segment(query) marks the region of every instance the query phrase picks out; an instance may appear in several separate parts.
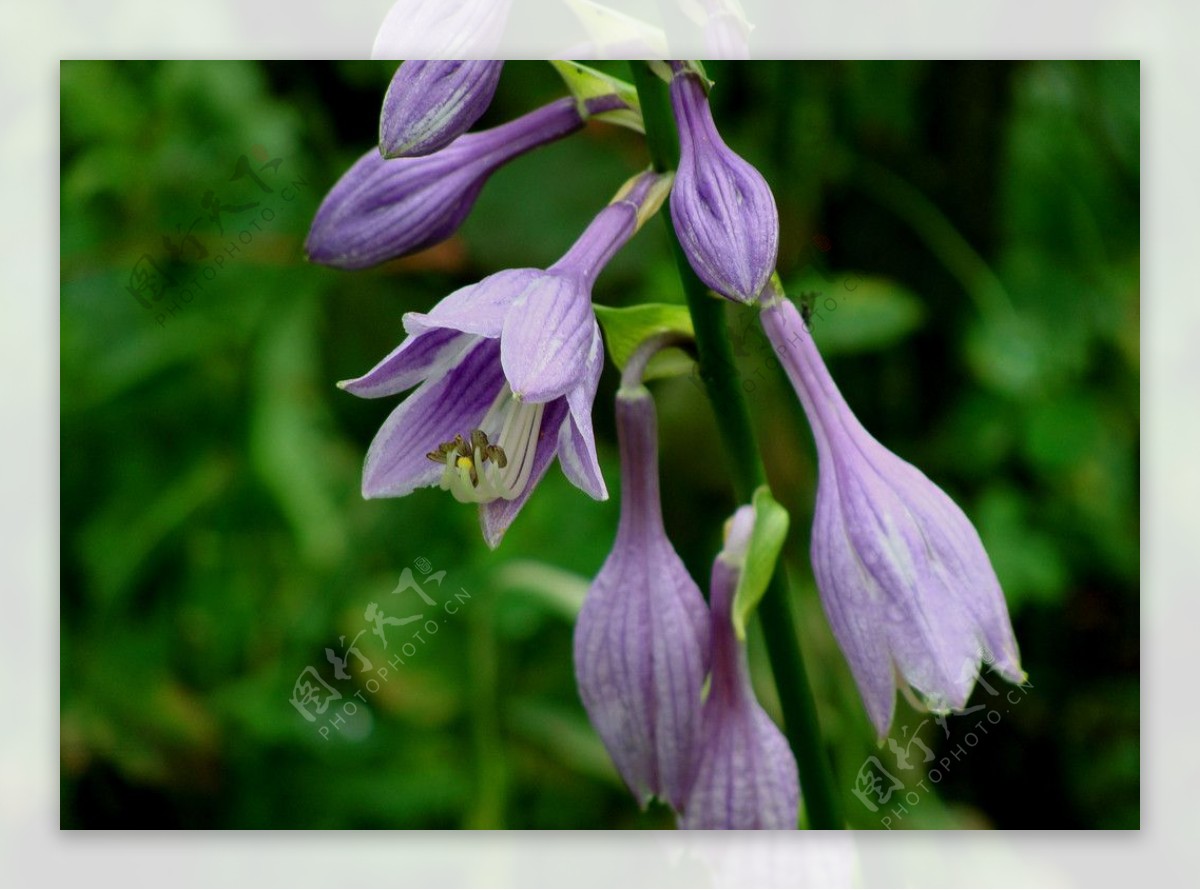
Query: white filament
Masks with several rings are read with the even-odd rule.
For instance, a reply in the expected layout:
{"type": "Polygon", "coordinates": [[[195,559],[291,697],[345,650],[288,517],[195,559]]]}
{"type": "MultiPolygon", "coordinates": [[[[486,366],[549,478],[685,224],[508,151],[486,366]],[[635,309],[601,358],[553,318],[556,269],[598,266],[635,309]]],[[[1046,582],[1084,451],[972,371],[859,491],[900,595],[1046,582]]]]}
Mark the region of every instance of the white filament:
{"type": "Polygon", "coordinates": [[[517,400],[506,382],[478,427],[487,435],[489,443],[500,447],[506,456],[506,466],[500,467],[479,448],[475,448],[471,457],[463,457],[453,450],[446,456],[447,466],[441,479],[441,488],[448,490],[459,502],[487,504],[497,499],[513,500],[523,492],[531,476],[544,410],[544,404],[532,404],[517,400]]]}

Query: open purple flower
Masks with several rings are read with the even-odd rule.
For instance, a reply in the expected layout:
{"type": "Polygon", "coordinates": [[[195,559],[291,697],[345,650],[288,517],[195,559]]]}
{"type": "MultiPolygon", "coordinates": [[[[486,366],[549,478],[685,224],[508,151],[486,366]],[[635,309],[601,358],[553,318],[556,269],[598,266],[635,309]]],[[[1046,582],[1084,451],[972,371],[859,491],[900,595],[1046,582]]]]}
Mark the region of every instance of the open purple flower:
{"type": "Polygon", "coordinates": [[[730,524],[725,547],[714,562],[711,583],[711,682],[702,713],[702,747],[693,783],[678,824],[685,829],[796,829],[799,809],[799,782],[797,765],[787,741],[758,702],[753,691],[744,645],[738,640],[732,623],[731,608],[754,523],[754,507],[740,507],[730,524]]]}
{"type": "Polygon", "coordinates": [[[380,123],[380,150],[386,158],[412,157],[430,154],[445,147],[467,131],[485,112],[494,97],[504,61],[433,61],[410,59],[401,64],[392,80],[384,100],[380,123]]]}
{"type": "Polygon", "coordinates": [[[615,404],[621,463],[621,512],[615,544],[584,600],[573,637],[576,680],[588,715],[621,775],[643,808],[656,796],[678,810],[684,806],[700,744],[701,693],[709,657],[709,619],[703,596],[665,535],[659,499],[656,420],[653,399],[645,388],[620,389],[615,404]]]}
{"type": "Polygon", "coordinates": [[[363,497],[400,497],[422,487],[439,485],[460,501],[480,504],[484,538],[495,547],[557,455],[568,480],[597,500],[608,497],[596,456],[590,413],[603,361],[602,343],[589,296],[598,273],[662,200],[671,177],[647,173],[641,175],[596,217],[570,250],[548,270],[520,269],[502,271],[447,296],[428,313],[408,313],[403,319],[408,336],[392,353],[362,377],[338,384],[353,394],[374,399],[417,387],[390,415],[368,449],[363,476],[363,497]]]}
{"type": "Polygon", "coordinates": [[[1024,682],[1017,648],[1002,591],[976,530],[957,505],[921,472],[879,444],[857,421],[833,382],[794,304],[775,296],[762,313],[762,323],[805,409],[818,449],[819,475],[811,551],[814,573],[831,626],[848,661],[870,717],[882,739],[892,721],[897,684],[906,683],[923,695],[931,710],[940,711],[964,708],[984,659],[1012,682],[1024,682]]]}
{"type": "Polygon", "coordinates": [[[332,188],[316,213],[304,248],[313,262],[348,269],[364,268],[430,247],[451,236],[465,220],[485,182],[504,163],[536,147],[575,132],[585,123],[577,101],[566,97],[492,129],[461,136],[439,152],[419,157],[384,158],[375,147],[362,156],[332,188]]]}
{"type": "Polygon", "coordinates": [[[698,75],[680,66],[670,84],[671,99],[679,131],[681,158],[671,198],[671,211],[675,230],[682,248],[698,277],[718,294],[743,303],[754,302],[775,270],[778,254],[779,218],[772,192],[759,171],[725,145],[716,128],[704,86],[698,75]]]}

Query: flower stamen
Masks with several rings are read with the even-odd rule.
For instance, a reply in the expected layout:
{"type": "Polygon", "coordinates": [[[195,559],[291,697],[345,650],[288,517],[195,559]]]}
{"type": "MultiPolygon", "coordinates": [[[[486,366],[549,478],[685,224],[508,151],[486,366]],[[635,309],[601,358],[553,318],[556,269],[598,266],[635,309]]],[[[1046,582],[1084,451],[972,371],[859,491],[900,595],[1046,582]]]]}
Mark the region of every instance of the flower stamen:
{"type": "Polygon", "coordinates": [[[460,502],[485,504],[498,499],[513,500],[527,487],[531,475],[538,442],[540,438],[544,405],[527,403],[515,398],[509,386],[505,384],[478,427],[470,432],[469,439],[460,434],[426,454],[427,459],[446,466],[439,487],[449,491],[460,502]]]}

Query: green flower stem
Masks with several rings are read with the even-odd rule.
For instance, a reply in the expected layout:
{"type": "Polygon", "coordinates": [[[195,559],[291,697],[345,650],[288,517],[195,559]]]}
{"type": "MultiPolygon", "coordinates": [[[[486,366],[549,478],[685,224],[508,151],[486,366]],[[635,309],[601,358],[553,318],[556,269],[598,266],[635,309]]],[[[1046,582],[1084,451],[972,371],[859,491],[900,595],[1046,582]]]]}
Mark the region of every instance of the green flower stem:
{"type": "MultiPolygon", "coordinates": [[[[787,581],[780,563],[759,606],[762,627],[783,714],[786,735],[796,759],[810,828],[841,829],[844,825],[799,644],[787,581]]],[[[750,504],[754,490],[767,480],[741,387],[724,319],[724,301],[713,297],[692,270],[674,232],[668,213],[663,214],[693,322],[700,372],[709,399],[718,420],[717,424],[732,473],[738,503],[750,504]]],[[[665,83],[639,61],[630,63],[641,103],[647,140],[655,169],[661,172],[677,168],[679,156],[678,140],[665,83]]]]}

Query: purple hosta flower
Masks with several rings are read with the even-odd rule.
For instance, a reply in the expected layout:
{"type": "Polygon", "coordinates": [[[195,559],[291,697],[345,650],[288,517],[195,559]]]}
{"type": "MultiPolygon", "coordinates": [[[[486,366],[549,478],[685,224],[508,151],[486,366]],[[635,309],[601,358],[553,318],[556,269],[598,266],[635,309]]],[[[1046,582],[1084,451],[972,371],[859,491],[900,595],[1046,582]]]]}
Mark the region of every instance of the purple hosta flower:
{"type": "Polygon", "coordinates": [[[575,100],[566,97],[498,127],[461,136],[443,150],[429,156],[386,159],[373,147],[341,177],[323,201],[315,217],[306,244],[307,255],[315,262],[347,269],[364,268],[432,246],[452,235],[466,218],[486,180],[501,165],[527,151],[580,129],[584,119],[575,100]]]}
{"type": "Polygon", "coordinates": [[[665,535],[659,497],[655,407],[648,390],[621,388],[615,404],[621,463],[621,513],[614,547],[588,592],[577,621],[574,637],[574,661],[579,692],[592,722],[624,780],[643,807],[655,796],[679,810],[684,806],[700,744],[701,693],[709,658],[709,621],[703,596],[665,535]]]}
{"type": "Polygon", "coordinates": [[[669,88],[680,137],[681,158],[670,202],[675,231],[693,269],[705,284],[725,297],[744,303],[754,302],[776,268],[780,224],[774,198],[763,176],[751,165],[727,147],[717,131],[703,83],[697,74],[678,68],[669,88]]]}
{"type": "Polygon", "coordinates": [[[835,386],[795,306],[783,298],[762,311],[762,323],[799,396],[814,433],[819,459],[819,475],[811,551],[815,576],[832,629],[847,658],[870,717],[882,739],[892,720],[897,684],[907,684],[922,693],[931,709],[942,711],[965,707],[983,658],[1012,682],[1024,682],[1016,644],[1000,585],[975,529],[951,499],[921,472],[879,444],[857,421],[835,386]]]}
{"type": "Polygon", "coordinates": [[[785,738],[757,701],[751,683],[745,648],[737,638],[731,618],[732,603],[754,523],[754,507],[740,507],[730,524],[725,548],[713,564],[711,587],[711,681],[702,716],[702,748],[694,781],[679,823],[682,829],[796,829],[800,802],[797,764],[785,738]]]}
{"type": "Polygon", "coordinates": [[[364,464],[363,497],[400,497],[422,487],[439,485],[460,501],[480,504],[483,533],[489,545],[495,547],[557,455],[569,481],[596,499],[606,499],[607,491],[596,457],[590,412],[603,362],[602,342],[590,300],[591,286],[602,267],[661,202],[671,177],[643,173],[626,192],[598,215],[572,248],[548,270],[508,269],[448,295],[428,313],[408,313],[403,319],[408,338],[365,376],[338,384],[353,394],[372,399],[418,388],[391,414],[371,444],[364,464]]]}
{"type": "Polygon", "coordinates": [[[504,61],[442,61],[408,60],[399,67],[385,96],[380,122],[380,150],[386,158],[412,157],[430,154],[444,148],[468,130],[489,107],[498,84],[504,61]]]}

